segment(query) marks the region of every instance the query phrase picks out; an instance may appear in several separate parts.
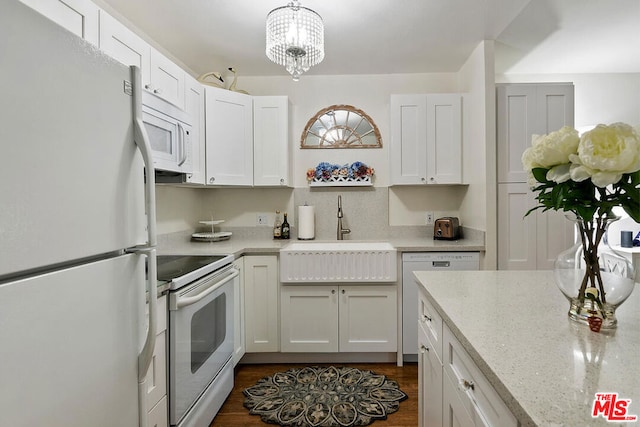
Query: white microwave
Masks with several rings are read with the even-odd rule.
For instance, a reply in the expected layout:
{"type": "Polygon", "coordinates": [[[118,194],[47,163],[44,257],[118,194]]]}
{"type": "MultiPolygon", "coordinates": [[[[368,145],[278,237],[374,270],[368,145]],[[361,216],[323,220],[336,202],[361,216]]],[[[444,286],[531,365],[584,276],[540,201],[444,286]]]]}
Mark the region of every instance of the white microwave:
{"type": "Polygon", "coordinates": [[[191,142],[191,117],[186,112],[165,100],[147,91],[143,91],[142,102],[143,121],[150,141],[155,171],[165,171],[188,174],[193,172],[191,142]]]}

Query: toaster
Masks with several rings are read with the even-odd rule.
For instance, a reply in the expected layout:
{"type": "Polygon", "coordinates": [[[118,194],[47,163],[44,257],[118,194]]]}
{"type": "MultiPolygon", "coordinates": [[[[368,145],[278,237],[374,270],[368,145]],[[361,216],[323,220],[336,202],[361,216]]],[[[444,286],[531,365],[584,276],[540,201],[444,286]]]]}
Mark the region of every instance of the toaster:
{"type": "Polygon", "coordinates": [[[443,217],[435,220],[434,227],[434,239],[439,240],[454,240],[459,238],[459,222],[458,218],[454,217],[443,217]]]}

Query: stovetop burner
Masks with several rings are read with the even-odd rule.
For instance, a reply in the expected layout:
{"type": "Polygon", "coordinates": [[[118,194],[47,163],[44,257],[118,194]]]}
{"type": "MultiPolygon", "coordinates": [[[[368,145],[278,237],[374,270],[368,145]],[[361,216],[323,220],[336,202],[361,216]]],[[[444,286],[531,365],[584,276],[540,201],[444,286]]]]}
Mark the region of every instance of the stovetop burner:
{"type": "Polygon", "coordinates": [[[234,259],[233,255],[157,255],[157,279],[163,281],[171,282],[170,287],[171,290],[177,289],[223,267],[232,263],[234,259]]]}

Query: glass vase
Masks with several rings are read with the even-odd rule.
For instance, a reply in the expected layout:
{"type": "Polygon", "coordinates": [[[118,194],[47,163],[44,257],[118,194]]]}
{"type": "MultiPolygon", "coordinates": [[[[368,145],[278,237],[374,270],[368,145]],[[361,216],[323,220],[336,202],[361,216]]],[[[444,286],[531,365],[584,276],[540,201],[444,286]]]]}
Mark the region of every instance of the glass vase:
{"type": "Polygon", "coordinates": [[[575,245],[557,256],[554,265],[554,275],[557,286],[570,303],[568,315],[571,320],[588,325],[594,331],[598,332],[602,329],[614,329],[618,326],[615,311],[630,295],[634,288],[634,268],[630,261],[610,250],[604,243],[608,226],[619,217],[596,218],[592,221],[585,221],[581,218],[567,216],[568,219],[574,221],[577,229],[578,241],[575,245]]]}

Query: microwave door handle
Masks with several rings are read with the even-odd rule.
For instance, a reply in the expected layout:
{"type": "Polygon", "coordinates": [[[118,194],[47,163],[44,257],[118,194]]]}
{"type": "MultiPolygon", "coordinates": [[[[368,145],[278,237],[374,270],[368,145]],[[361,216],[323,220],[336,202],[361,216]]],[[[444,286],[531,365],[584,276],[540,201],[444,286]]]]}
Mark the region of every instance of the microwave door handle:
{"type": "Polygon", "coordinates": [[[133,83],[133,112],[134,134],[134,140],[141,153],[145,167],[145,184],[147,229],[148,236],[147,245],[151,247],[156,247],[156,212],[155,179],[154,166],[150,141],[143,121],[142,106],[142,91],[141,74],[140,69],[136,66],[131,66],[131,76],[133,83]]]}
{"type": "Polygon", "coordinates": [[[185,162],[187,158],[186,147],[186,142],[185,144],[186,136],[186,132],[184,128],[181,123],[178,122],[179,136],[179,141],[180,151],[179,149],[180,156],[180,160],[178,164],[178,166],[182,166],[185,162]]]}
{"type": "Polygon", "coordinates": [[[209,287],[202,292],[196,295],[188,297],[182,297],[178,296],[176,299],[176,309],[178,309],[190,305],[194,304],[201,300],[213,292],[218,289],[223,285],[239,275],[239,271],[233,267],[233,272],[225,277],[215,284],[209,287]]]}

